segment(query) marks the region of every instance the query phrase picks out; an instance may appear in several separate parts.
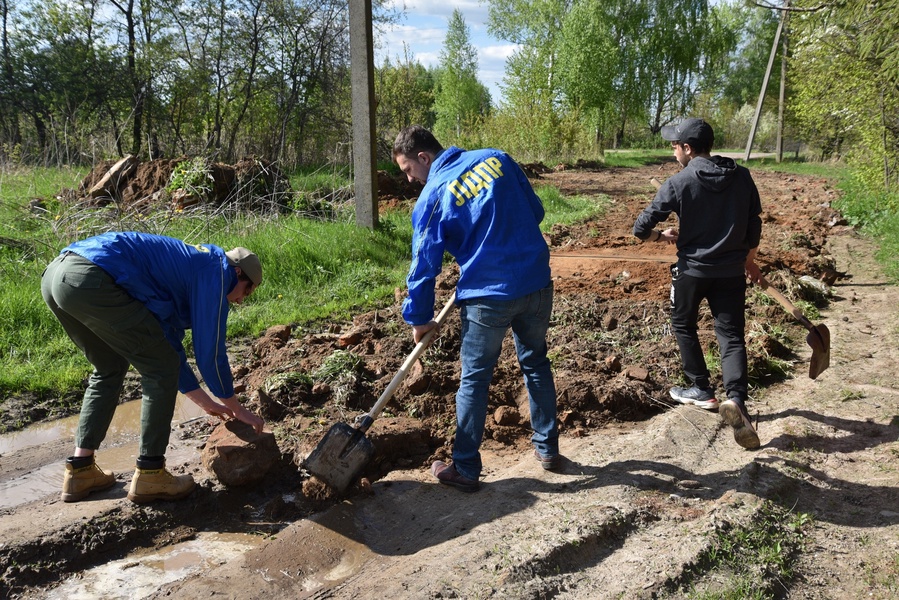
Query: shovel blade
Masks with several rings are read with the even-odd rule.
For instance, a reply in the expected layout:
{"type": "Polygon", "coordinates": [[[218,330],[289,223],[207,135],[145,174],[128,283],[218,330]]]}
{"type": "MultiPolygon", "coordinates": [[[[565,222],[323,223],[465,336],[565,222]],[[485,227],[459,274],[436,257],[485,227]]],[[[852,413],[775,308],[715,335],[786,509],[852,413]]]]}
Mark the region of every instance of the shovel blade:
{"type": "Polygon", "coordinates": [[[809,367],[809,377],[814,379],[829,367],[830,359],[830,333],[828,328],[823,324],[819,324],[810,329],[806,340],[812,350],[812,354],[809,367]]]}
{"type": "Polygon", "coordinates": [[[370,440],[366,438],[364,433],[344,423],[336,423],[331,428],[305,460],[304,465],[309,472],[317,477],[339,492],[345,490],[373,456],[374,448],[370,440]]]}

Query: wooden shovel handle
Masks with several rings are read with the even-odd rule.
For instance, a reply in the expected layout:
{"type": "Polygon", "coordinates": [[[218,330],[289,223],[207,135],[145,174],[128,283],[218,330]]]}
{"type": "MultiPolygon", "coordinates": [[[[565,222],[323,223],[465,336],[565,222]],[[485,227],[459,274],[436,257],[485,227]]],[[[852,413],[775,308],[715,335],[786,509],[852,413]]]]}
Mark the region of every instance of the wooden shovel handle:
{"type": "Polygon", "coordinates": [[[759,287],[780,303],[783,308],[798,320],[810,331],[814,330],[814,326],[797,307],[778,290],[772,286],[763,275],[758,283],[759,287]]]}
{"type": "Polygon", "coordinates": [[[425,334],[405,360],[399,370],[394,376],[373,407],[362,419],[358,427],[363,433],[367,431],[371,424],[378,416],[406,376],[408,372],[424,351],[430,344],[437,331],[446,319],[455,302],[455,291],[435,319],[437,326],[425,333],[425,334]]]}

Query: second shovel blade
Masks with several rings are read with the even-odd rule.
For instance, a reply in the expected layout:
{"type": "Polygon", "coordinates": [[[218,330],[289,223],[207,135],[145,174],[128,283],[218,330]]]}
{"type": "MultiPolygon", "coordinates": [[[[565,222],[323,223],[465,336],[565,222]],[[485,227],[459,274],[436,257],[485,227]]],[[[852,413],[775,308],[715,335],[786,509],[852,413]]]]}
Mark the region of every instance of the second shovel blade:
{"type": "Polygon", "coordinates": [[[809,333],[807,337],[807,342],[812,350],[809,369],[809,377],[814,379],[829,367],[830,357],[830,333],[828,328],[823,323],[815,326],[809,333]]]}

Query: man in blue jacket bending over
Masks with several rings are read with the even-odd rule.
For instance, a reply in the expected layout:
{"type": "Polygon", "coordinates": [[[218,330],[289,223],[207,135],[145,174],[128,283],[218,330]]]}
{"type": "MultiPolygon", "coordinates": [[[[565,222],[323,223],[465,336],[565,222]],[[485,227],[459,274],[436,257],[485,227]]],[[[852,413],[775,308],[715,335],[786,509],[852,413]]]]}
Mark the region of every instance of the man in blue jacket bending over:
{"type": "Polygon", "coordinates": [[[440,482],[470,493],[478,489],[482,465],[479,449],[483,436],[488,406],[488,390],[507,330],[511,327],[520,366],[529,395],[530,413],[536,457],[545,470],[560,468],[556,411],[556,390],[547,353],[546,335],[552,308],[553,291],[549,263],[549,250],[538,226],[544,216],[543,205],[520,168],[506,153],[493,149],[465,151],[457,147],[443,148],[430,131],[416,125],[401,130],[394,144],[392,156],[409,180],[425,184],[413,211],[413,259],[407,279],[408,296],[403,305],[403,318],[412,326],[415,343],[434,327],[435,279],[441,271],[444,251],[451,253],[461,269],[455,296],[460,307],[462,376],[456,399],[457,424],[451,464],[435,461],[430,470],[440,482]]]}
{"type": "Polygon", "coordinates": [[[67,459],[61,499],[66,502],[78,501],[92,492],[107,489],[116,483],[112,472],[98,468],[94,458],[112,420],[129,366],[133,365],[141,377],[142,394],[140,452],[127,497],[135,503],[185,498],[196,485],[190,474],[174,476],[165,467],[165,454],[178,390],[209,414],[242,420],[261,433],[265,421],[242,406],[234,392],[232,376],[226,352],[225,339],[229,303],[240,304],[261,283],[262,271],[258,256],[243,247],[227,251],[209,244],[190,245],[180,240],[152,234],[110,232],[68,245],[42,274],[41,295],[67,333],[94,367],[83,399],[73,455],[67,459]],[[215,402],[201,387],[187,360],[182,342],[186,329],[191,329],[196,364],[209,390],[220,400],[215,402]]]}

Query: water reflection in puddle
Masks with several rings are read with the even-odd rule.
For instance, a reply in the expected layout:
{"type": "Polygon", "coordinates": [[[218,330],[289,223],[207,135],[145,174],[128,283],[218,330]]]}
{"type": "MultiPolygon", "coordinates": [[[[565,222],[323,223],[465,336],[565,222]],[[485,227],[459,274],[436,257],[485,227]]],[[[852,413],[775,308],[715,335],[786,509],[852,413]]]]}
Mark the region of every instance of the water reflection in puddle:
{"type": "MultiPolygon", "coordinates": [[[[97,451],[98,463],[103,468],[119,473],[123,471],[133,471],[138,448],[141,401],[130,401],[118,406],[104,442],[97,451]]],[[[62,481],[65,457],[71,454],[72,448],[65,448],[57,461],[26,472],[20,476],[0,482],[0,508],[8,508],[29,502],[59,491],[62,481]]],[[[50,422],[36,424],[18,432],[0,435],[0,455],[8,456],[13,453],[33,446],[51,443],[61,439],[73,439],[79,418],[75,415],[50,422]]],[[[173,424],[181,423],[206,415],[195,404],[179,394],[177,399],[173,424]]],[[[177,463],[180,458],[171,452],[166,459],[172,464],[177,463]]]]}
{"type": "MultiPolygon", "coordinates": [[[[0,455],[6,455],[31,446],[44,444],[68,437],[73,437],[78,423],[78,414],[53,421],[35,424],[16,432],[0,435],[0,455]]],[[[105,445],[116,442],[120,436],[135,436],[139,433],[141,401],[137,400],[123,403],[117,407],[113,420],[108,430],[105,445]]],[[[206,414],[196,405],[178,393],[173,421],[176,424],[206,414]]]]}
{"type": "Polygon", "coordinates": [[[144,598],[158,591],[161,586],[180,580],[202,571],[214,568],[237,557],[262,543],[262,537],[250,535],[200,532],[197,539],[170,546],[163,551],[131,556],[90,569],[73,576],[43,596],[47,600],[93,600],[100,598],[107,600],[129,599],[134,600],[144,598]]]}

